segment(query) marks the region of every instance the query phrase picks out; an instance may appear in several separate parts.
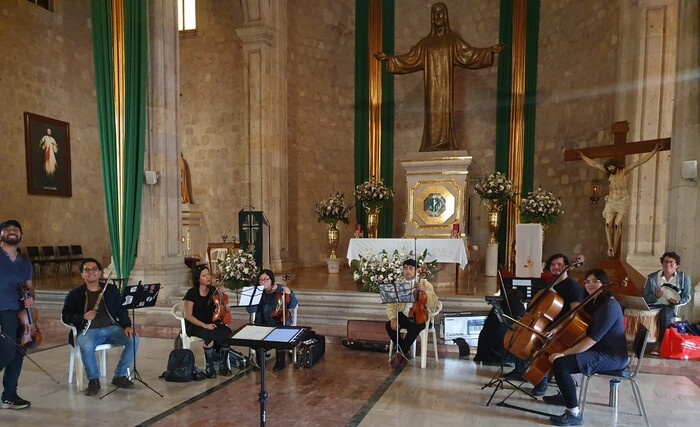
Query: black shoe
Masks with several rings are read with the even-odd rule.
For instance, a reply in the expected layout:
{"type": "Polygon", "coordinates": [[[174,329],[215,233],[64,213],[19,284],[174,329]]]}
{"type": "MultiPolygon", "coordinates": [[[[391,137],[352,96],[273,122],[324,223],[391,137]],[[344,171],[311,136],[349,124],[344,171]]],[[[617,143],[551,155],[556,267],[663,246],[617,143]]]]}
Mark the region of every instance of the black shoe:
{"type": "Polygon", "coordinates": [[[539,385],[534,387],[532,391],[532,395],[536,397],[541,397],[545,395],[548,387],[546,381],[543,386],[539,385]]]}
{"type": "Polygon", "coordinates": [[[512,370],[504,375],[504,379],[511,381],[525,381],[523,377],[522,376],[522,372],[518,372],[517,370],[512,370]]]}
{"type": "Polygon", "coordinates": [[[273,368],[273,372],[281,371],[281,370],[285,369],[286,365],[283,359],[282,363],[275,363],[274,367],[273,368]]]}
{"type": "Polygon", "coordinates": [[[576,417],[567,410],[562,415],[550,417],[550,421],[551,421],[553,425],[562,426],[579,426],[583,424],[583,418],[581,412],[576,417]]]}
{"type": "Polygon", "coordinates": [[[233,374],[232,373],[228,366],[225,362],[222,362],[219,367],[219,371],[218,374],[224,376],[230,376],[233,374]]]}
{"type": "Polygon", "coordinates": [[[543,401],[548,404],[558,406],[562,406],[566,407],[567,406],[563,396],[560,392],[555,395],[549,396],[543,396],[543,401]]]}
{"type": "Polygon", "coordinates": [[[89,380],[89,383],[87,388],[85,389],[84,394],[87,396],[92,396],[96,395],[99,391],[101,387],[99,380],[100,379],[95,379],[93,380],[89,380]]]}
{"type": "Polygon", "coordinates": [[[216,378],[217,376],[216,371],[212,363],[208,363],[206,366],[205,372],[205,376],[210,379],[216,378]]]}
{"type": "MultiPolygon", "coordinates": [[[[25,400],[18,396],[13,397],[15,398],[2,399],[0,405],[0,409],[13,409],[18,410],[27,408],[31,406],[31,404],[29,401],[25,400]]],[[[98,385],[99,387],[99,382],[98,385]]]]}
{"type": "Polygon", "coordinates": [[[115,376],[110,383],[120,388],[122,388],[129,389],[134,388],[134,383],[127,378],[129,377],[123,376],[115,376]]]}

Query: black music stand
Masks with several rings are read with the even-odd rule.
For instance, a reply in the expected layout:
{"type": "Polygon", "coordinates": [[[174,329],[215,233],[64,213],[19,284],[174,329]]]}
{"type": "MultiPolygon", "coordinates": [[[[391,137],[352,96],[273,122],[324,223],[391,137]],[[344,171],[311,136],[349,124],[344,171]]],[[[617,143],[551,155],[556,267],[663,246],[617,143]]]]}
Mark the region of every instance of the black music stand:
{"type": "MultiPolygon", "coordinates": [[[[289,350],[293,349],[309,335],[310,328],[304,327],[280,326],[276,327],[252,325],[245,325],[234,333],[231,339],[233,345],[253,348],[263,353],[267,350],[289,350]]],[[[260,407],[260,426],[266,426],[266,405],[268,395],[265,388],[266,378],[265,357],[261,357],[261,381],[259,397],[260,407]]]]}
{"type": "MultiPolygon", "coordinates": [[[[127,285],[122,293],[124,300],[121,306],[132,310],[132,329],[134,333],[132,337],[133,343],[132,347],[133,351],[133,369],[131,375],[132,379],[139,382],[158,395],[162,398],[163,396],[144,381],[137,369],[136,348],[136,329],[135,308],[141,308],[152,307],[156,305],[161,283],[151,284],[144,284],[140,281],[135,285],[127,285]]],[[[99,398],[102,399],[121,387],[117,387],[99,398]]]]}
{"type": "MultiPolygon", "coordinates": [[[[379,284],[380,296],[383,304],[396,304],[397,309],[396,318],[397,322],[396,335],[396,340],[395,344],[396,348],[396,357],[400,356],[407,361],[410,360],[404,355],[399,342],[400,332],[398,304],[403,303],[414,303],[413,292],[414,283],[410,282],[403,282],[397,283],[379,284]]],[[[392,356],[390,353],[389,360],[391,360],[392,356]]]]}

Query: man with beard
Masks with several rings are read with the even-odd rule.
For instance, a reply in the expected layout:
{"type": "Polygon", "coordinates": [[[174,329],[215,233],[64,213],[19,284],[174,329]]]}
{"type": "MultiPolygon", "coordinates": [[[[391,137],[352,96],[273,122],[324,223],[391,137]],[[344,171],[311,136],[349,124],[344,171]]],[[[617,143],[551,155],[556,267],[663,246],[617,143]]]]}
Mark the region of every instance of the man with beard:
{"type": "Polygon", "coordinates": [[[650,160],[664,146],[658,142],[654,149],[645,155],[639,158],[639,160],[626,167],[614,159],[607,160],[603,165],[594,161],[579,151],[577,156],[592,167],[608,174],[610,192],[605,198],[606,203],[603,212],[603,216],[605,220],[606,234],[608,248],[607,253],[608,257],[614,257],[617,251],[621,235],[621,227],[624,216],[628,214],[630,202],[627,189],[628,177],[631,171],[650,160]]]}
{"type": "Polygon", "coordinates": [[[20,223],[14,219],[0,223],[0,329],[2,333],[0,337],[0,371],[4,370],[3,383],[3,390],[0,402],[0,409],[22,409],[27,408],[32,404],[18,396],[17,391],[18,381],[21,371],[24,357],[24,353],[17,345],[16,341],[22,328],[18,319],[18,312],[23,308],[32,308],[34,301],[34,290],[32,286],[32,264],[18,253],[18,246],[22,239],[22,229],[20,223]],[[20,300],[20,288],[23,284],[29,295],[26,299],[20,300]]]}

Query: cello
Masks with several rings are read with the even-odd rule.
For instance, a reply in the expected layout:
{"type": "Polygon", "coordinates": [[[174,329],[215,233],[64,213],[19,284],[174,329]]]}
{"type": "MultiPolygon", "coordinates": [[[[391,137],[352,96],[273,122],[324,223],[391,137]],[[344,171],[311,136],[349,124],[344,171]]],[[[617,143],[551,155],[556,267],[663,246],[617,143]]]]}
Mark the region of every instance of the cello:
{"type": "MultiPolygon", "coordinates": [[[[19,338],[20,345],[26,349],[32,349],[43,344],[43,337],[36,322],[38,319],[38,311],[33,307],[31,308],[26,308],[18,312],[18,318],[21,324],[24,326],[23,331],[19,338]]],[[[23,301],[30,297],[27,289],[24,285],[20,285],[19,290],[21,296],[20,300],[23,301]]]]}
{"type": "Polygon", "coordinates": [[[584,257],[580,254],[574,262],[570,264],[544,289],[538,292],[532,300],[524,316],[513,324],[513,329],[506,332],[504,339],[504,348],[512,354],[523,360],[529,360],[537,344],[544,341],[544,332],[561,312],[564,303],[563,298],[552,288],[562,281],[563,274],[571,269],[583,265],[584,257]]]}
{"type": "MultiPolygon", "coordinates": [[[[602,301],[609,297],[613,294],[602,285],[582,303],[552,328],[551,333],[547,341],[533,356],[528,367],[523,376],[527,381],[534,385],[538,384],[552,370],[552,362],[548,359],[552,354],[560,353],[573,346],[586,336],[589,327],[592,321],[592,314],[583,309],[602,296],[602,301]]],[[[626,287],[628,278],[624,277],[618,282],[610,282],[609,287],[616,286],[626,287]]]]}

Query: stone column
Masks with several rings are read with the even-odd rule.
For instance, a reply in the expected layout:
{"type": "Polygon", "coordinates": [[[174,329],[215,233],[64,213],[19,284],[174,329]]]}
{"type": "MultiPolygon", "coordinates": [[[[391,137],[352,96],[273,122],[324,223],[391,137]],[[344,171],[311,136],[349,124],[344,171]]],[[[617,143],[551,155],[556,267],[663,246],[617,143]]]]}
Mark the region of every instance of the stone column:
{"type": "Polygon", "coordinates": [[[181,287],[187,285],[189,271],[184,264],[184,256],[181,251],[181,219],[179,155],[180,147],[177,132],[178,72],[178,53],[177,8],[175,2],[163,0],[149,0],[148,20],[149,32],[148,58],[149,62],[146,150],[144,168],[158,173],[158,182],[153,185],[144,184],[142,206],[140,234],[136,261],[131,273],[131,283],[142,279],[144,283],[161,283],[158,305],[170,305],[169,295],[181,295],[181,287]]]}
{"type": "Polygon", "coordinates": [[[235,30],[242,41],[245,69],[245,99],[248,125],[241,140],[248,145],[244,183],[248,188],[244,205],[263,211],[270,222],[270,266],[263,266],[277,272],[288,271],[292,266],[288,248],[287,139],[287,88],[286,84],[287,50],[287,2],[283,0],[271,2],[256,0],[241,0],[244,17],[243,26],[235,30]]]}

